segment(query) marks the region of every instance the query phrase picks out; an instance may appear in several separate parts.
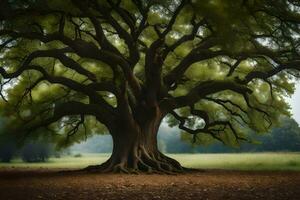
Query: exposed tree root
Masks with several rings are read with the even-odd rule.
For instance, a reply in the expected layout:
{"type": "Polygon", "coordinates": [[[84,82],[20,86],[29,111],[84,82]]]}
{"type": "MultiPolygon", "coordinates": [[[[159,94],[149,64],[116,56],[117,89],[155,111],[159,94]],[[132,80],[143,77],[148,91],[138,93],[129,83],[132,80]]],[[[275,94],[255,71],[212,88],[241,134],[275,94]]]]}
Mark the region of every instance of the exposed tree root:
{"type": "Polygon", "coordinates": [[[121,158],[122,162],[118,162],[119,159],[115,159],[113,156],[108,160],[104,163],[100,165],[90,166],[80,171],[85,171],[101,173],[115,173],[134,174],[147,173],[151,174],[155,173],[160,174],[173,174],[184,173],[190,170],[182,167],[179,162],[162,154],[161,152],[149,153],[142,148],[138,156],[134,156],[133,159],[122,159],[121,158]],[[128,161],[131,160],[131,162],[128,161]]]}

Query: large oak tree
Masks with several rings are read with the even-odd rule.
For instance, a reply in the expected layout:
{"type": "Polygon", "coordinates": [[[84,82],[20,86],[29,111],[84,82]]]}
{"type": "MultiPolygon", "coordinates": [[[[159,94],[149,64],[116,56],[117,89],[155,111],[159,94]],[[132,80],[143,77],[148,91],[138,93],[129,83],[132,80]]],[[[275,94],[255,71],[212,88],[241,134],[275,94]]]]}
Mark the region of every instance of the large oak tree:
{"type": "Polygon", "coordinates": [[[101,132],[109,132],[113,139],[113,152],[108,161],[101,165],[87,168],[92,170],[129,172],[146,171],[174,172],[184,170],[179,163],[161,153],[157,147],[157,132],[163,119],[171,125],[176,125],[195,140],[203,135],[231,145],[250,140],[245,130],[251,129],[257,132],[266,132],[272,125],[276,125],[282,114],[289,115],[289,108],[284,97],[293,93],[295,79],[299,76],[300,64],[300,3],[294,0],[148,0],[11,0],[1,0],[0,5],[0,54],[1,95],[4,100],[1,105],[3,115],[9,116],[15,127],[23,126],[17,137],[24,138],[34,134],[38,128],[47,127],[42,134],[51,134],[61,145],[82,139],[90,134],[101,132]]]}

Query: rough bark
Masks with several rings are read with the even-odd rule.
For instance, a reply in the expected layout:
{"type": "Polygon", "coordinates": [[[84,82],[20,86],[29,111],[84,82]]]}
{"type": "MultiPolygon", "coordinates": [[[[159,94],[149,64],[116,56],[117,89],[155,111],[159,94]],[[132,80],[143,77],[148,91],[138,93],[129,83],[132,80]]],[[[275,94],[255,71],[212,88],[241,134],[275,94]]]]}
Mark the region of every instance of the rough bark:
{"type": "Polygon", "coordinates": [[[162,119],[160,115],[156,114],[149,119],[143,121],[142,125],[134,121],[127,119],[121,119],[116,122],[114,127],[110,131],[113,141],[113,150],[110,158],[104,163],[100,165],[92,166],[87,167],[85,170],[100,172],[110,172],[133,173],[145,172],[150,173],[173,173],[182,172],[183,168],[180,163],[173,159],[168,157],[159,151],[157,144],[157,137],[158,129],[162,119]]]}

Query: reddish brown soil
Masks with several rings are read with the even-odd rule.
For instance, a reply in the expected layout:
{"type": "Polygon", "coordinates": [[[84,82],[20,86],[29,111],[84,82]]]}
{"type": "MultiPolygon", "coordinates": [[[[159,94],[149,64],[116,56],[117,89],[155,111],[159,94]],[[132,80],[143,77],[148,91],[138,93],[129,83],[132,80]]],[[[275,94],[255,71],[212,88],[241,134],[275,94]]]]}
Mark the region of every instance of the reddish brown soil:
{"type": "Polygon", "coordinates": [[[300,172],[255,172],[223,171],[211,170],[207,171],[187,174],[175,175],[120,175],[108,174],[86,173],[60,173],[55,171],[39,170],[35,171],[17,170],[2,170],[0,172],[0,200],[12,200],[17,199],[24,200],[28,199],[32,200],[37,199],[59,199],[66,200],[70,199],[74,200],[81,199],[126,199],[130,200],[163,199],[177,200],[186,199],[195,199],[199,200],[214,199],[220,199],[225,200],[230,199],[239,200],[246,199],[253,200],[257,199],[272,200],[300,200],[300,172]]]}

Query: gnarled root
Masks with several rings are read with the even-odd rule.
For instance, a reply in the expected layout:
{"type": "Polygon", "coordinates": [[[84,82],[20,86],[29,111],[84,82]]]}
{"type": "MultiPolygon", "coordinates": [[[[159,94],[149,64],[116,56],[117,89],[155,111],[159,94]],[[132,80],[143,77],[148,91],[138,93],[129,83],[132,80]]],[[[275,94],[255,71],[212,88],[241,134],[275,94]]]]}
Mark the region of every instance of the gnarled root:
{"type": "Polygon", "coordinates": [[[183,173],[186,169],[182,167],[179,162],[171,158],[166,156],[159,151],[148,153],[145,148],[140,148],[138,152],[134,155],[132,157],[119,159],[114,158],[114,155],[104,163],[100,165],[86,167],[83,171],[87,171],[103,173],[120,173],[131,174],[148,173],[171,174],[183,173]]]}

